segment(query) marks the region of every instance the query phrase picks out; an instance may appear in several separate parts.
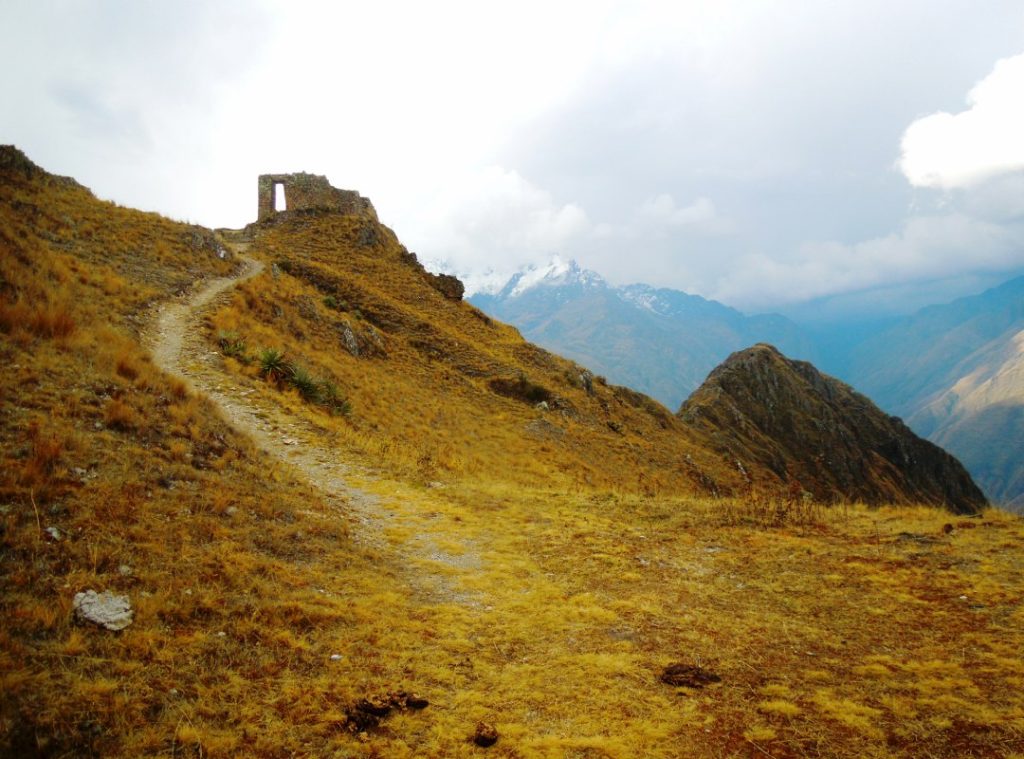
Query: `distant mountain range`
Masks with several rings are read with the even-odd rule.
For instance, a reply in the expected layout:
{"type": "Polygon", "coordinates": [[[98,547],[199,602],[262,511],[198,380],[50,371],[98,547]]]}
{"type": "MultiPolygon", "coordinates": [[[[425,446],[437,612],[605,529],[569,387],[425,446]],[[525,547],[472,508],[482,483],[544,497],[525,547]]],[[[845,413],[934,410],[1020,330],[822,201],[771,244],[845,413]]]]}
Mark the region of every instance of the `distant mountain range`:
{"type": "Polygon", "coordinates": [[[846,379],[890,411],[903,416],[915,431],[948,449],[962,461],[990,498],[1024,511],[1024,276],[980,294],[924,309],[856,345],[850,350],[846,379]]]}
{"type": "Polygon", "coordinates": [[[747,315],[715,301],[674,290],[639,284],[613,287],[598,274],[557,258],[546,265],[529,267],[502,281],[485,282],[469,299],[482,310],[519,328],[527,338],[676,408],[698,388],[712,370],[730,354],[758,343],[771,343],[788,356],[821,364],[889,412],[903,417],[913,430],[957,455],[991,499],[1024,511],[1024,276],[979,295],[924,309],[911,316],[860,331],[807,329],[780,315],[747,315]]]}
{"type": "Polygon", "coordinates": [[[759,342],[772,343],[790,356],[812,358],[813,342],[795,323],[779,315],[747,316],[723,304],[679,291],[640,284],[614,287],[596,273],[556,258],[547,265],[523,269],[503,283],[490,285],[472,295],[468,300],[486,312],[519,328],[527,339],[573,359],[616,382],[650,395],[675,410],[704,380],[710,371],[732,352],[759,342]]]}

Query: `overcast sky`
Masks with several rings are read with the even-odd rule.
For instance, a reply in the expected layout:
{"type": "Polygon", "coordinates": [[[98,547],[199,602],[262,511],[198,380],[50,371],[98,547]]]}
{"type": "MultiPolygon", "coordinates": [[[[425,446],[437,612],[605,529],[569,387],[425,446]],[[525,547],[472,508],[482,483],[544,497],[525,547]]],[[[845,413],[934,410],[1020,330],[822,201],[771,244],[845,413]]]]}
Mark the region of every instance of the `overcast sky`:
{"type": "Polygon", "coordinates": [[[458,271],[507,270],[560,253],[618,283],[641,281],[705,295],[749,311],[779,309],[812,317],[817,311],[893,312],[979,290],[1024,270],[1024,4],[1017,0],[842,0],[690,2],[321,2],[72,2],[0,0],[0,142],[16,144],[49,171],[74,176],[105,198],[211,226],[240,226],[255,218],[257,174],[306,170],[370,197],[383,220],[424,260],[445,260],[458,271]]]}

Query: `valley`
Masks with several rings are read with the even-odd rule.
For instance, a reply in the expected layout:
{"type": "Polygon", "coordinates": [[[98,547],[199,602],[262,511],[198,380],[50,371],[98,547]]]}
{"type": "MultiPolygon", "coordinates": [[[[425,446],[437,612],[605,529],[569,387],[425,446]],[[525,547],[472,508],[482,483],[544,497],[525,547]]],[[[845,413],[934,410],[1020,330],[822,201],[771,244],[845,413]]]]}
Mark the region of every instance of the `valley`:
{"type": "Polygon", "coordinates": [[[641,285],[612,287],[597,274],[557,260],[549,265],[514,275],[505,285],[472,294],[470,300],[487,312],[520,327],[528,339],[580,361],[616,381],[650,394],[671,408],[678,408],[729,354],[759,342],[770,343],[791,358],[809,360],[864,393],[888,412],[900,416],[915,432],[950,450],[964,463],[990,499],[1014,511],[1022,508],[1024,474],[1018,453],[1024,443],[1021,408],[1024,386],[1020,374],[1020,336],[1024,327],[1024,279],[1018,278],[981,294],[921,310],[911,316],[874,323],[807,327],[777,314],[745,315],[722,304],[678,291],[641,285]]]}

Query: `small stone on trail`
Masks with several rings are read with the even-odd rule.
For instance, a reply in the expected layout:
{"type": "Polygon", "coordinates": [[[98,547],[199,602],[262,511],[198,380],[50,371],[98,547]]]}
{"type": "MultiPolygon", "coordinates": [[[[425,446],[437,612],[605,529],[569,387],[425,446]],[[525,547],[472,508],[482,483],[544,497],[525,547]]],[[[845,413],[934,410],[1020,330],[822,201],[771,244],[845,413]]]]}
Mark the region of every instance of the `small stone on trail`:
{"type": "Polygon", "coordinates": [[[668,685],[701,688],[708,684],[720,682],[722,678],[715,674],[698,666],[679,663],[675,663],[666,667],[659,679],[668,685]]]}
{"type": "Polygon", "coordinates": [[[489,747],[493,745],[497,742],[499,735],[495,727],[489,723],[481,722],[477,724],[475,733],[473,737],[473,741],[477,746],[484,747],[489,747]]]}
{"type": "Polygon", "coordinates": [[[79,619],[93,623],[112,631],[120,631],[129,626],[133,620],[133,611],[128,597],[115,594],[109,591],[97,594],[93,589],[76,594],[73,600],[74,612],[79,619]]]}

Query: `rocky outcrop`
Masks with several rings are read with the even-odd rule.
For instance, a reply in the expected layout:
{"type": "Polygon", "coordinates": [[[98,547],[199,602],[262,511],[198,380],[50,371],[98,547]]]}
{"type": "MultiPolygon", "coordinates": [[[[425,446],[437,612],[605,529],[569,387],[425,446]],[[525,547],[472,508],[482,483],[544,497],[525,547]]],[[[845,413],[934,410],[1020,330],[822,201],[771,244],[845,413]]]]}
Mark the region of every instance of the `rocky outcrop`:
{"type": "Polygon", "coordinates": [[[41,179],[55,185],[76,188],[86,190],[77,181],[69,177],[55,175],[45,171],[34,163],[19,149],[13,145],[0,145],[0,176],[10,180],[15,179],[22,181],[35,180],[41,179]]]}
{"type": "Polygon", "coordinates": [[[455,301],[460,301],[463,297],[465,289],[464,284],[455,276],[444,274],[435,274],[427,272],[427,279],[430,285],[447,299],[455,301]]]}
{"type": "Polygon", "coordinates": [[[915,435],[899,418],[885,414],[874,403],[845,384],[821,373],[809,363],[790,360],[770,345],[760,344],[731,355],[681,407],[678,416],[744,472],[756,472],[775,481],[763,484],[798,486],[820,500],[877,503],[921,503],[943,506],[960,513],[975,512],[985,504],[985,497],[956,459],[937,446],[915,435]]]}

